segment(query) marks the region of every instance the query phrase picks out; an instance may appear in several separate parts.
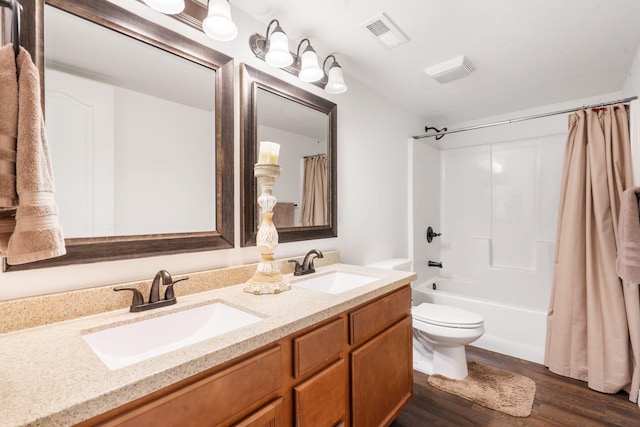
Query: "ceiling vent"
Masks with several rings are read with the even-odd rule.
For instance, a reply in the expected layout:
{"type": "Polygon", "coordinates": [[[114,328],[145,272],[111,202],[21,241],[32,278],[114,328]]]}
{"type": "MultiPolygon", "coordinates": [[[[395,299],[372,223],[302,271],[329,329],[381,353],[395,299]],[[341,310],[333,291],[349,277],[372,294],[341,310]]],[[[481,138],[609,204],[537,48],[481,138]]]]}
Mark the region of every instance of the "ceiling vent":
{"type": "Polygon", "coordinates": [[[384,13],[383,13],[361,25],[365,28],[388,49],[396,47],[409,41],[408,38],[398,29],[384,13]]]}
{"type": "Polygon", "coordinates": [[[463,55],[462,55],[427,68],[424,71],[432,78],[441,83],[445,83],[462,78],[467,76],[477,69],[475,67],[470,60],[463,55]]]}

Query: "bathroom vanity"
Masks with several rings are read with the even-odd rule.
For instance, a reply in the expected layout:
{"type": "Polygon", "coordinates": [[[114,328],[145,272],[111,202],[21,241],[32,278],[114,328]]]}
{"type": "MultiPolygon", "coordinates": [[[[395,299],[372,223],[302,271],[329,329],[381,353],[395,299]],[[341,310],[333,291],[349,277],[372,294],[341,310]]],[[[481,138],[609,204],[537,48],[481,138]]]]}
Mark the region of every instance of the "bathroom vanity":
{"type": "Polygon", "coordinates": [[[371,282],[354,289],[335,294],[297,287],[292,276],[292,290],[280,294],[257,296],[245,293],[239,285],[179,298],[176,306],[159,308],[157,313],[129,313],[122,310],[37,328],[0,335],[0,347],[14,349],[3,369],[23,370],[9,375],[9,396],[0,398],[0,403],[11,411],[10,426],[31,424],[133,426],[158,425],[321,426],[367,426],[388,425],[412,397],[411,291],[409,284],[415,274],[335,264],[317,269],[316,277],[338,271],[373,277],[371,282]],[[82,339],[83,334],[122,323],[204,304],[219,301],[260,316],[262,321],[116,370],[108,370],[82,339]],[[46,362],[37,361],[44,351],[46,362]],[[25,344],[22,352],[13,345],[25,344]]]}

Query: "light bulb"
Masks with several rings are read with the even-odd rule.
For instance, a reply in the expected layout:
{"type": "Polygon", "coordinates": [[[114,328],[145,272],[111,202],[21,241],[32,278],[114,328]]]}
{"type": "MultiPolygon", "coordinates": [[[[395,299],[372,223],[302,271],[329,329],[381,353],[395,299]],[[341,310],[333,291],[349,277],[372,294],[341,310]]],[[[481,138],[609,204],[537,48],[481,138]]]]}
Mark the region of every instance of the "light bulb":
{"type": "Polygon", "coordinates": [[[325,91],[332,94],[338,94],[343,93],[347,91],[347,86],[344,81],[343,72],[341,66],[335,61],[331,66],[328,75],[328,81],[325,87],[325,91]]]}
{"type": "Polygon", "coordinates": [[[269,39],[269,50],[265,57],[266,62],[272,66],[280,68],[288,66],[293,63],[293,58],[288,47],[288,38],[282,29],[278,26],[271,35],[269,39]]]}
{"type": "Polygon", "coordinates": [[[319,80],[323,77],[324,73],[319,66],[316,53],[309,44],[302,55],[301,62],[301,69],[299,73],[299,77],[302,81],[309,82],[314,82],[319,80]]]}
{"type": "Polygon", "coordinates": [[[223,41],[229,41],[235,39],[238,32],[237,27],[231,17],[231,12],[229,2],[226,0],[209,0],[208,11],[208,16],[204,20],[202,24],[203,30],[208,36],[216,40],[223,41]]]}

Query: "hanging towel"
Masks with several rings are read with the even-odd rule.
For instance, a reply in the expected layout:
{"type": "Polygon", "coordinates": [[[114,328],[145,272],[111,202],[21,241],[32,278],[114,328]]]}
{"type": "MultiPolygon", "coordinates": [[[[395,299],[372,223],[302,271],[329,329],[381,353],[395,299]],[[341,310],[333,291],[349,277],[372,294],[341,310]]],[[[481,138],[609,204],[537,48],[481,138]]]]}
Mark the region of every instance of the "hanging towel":
{"type": "Polygon", "coordinates": [[[15,212],[18,202],[16,190],[16,143],[18,124],[18,88],[15,53],[11,44],[0,47],[0,256],[5,256],[9,239],[15,227],[15,212]]]}
{"type": "MultiPolygon", "coordinates": [[[[57,207],[54,200],[54,182],[41,105],[39,75],[38,70],[33,63],[30,54],[21,47],[17,60],[18,90],[18,123],[16,157],[16,190],[18,197],[18,204],[15,217],[15,227],[8,242],[6,250],[2,255],[7,256],[7,264],[21,264],[64,255],[66,251],[62,231],[59,224],[57,207]]],[[[11,226],[6,223],[0,226],[0,233],[11,226]]]]}
{"type": "Polygon", "coordinates": [[[637,194],[640,193],[640,187],[634,187],[626,190],[622,193],[618,225],[618,238],[617,269],[619,277],[623,279],[623,293],[631,346],[631,365],[632,376],[630,385],[626,389],[629,393],[629,400],[637,403],[640,385],[640,293],[639,289],[640,279],[640,208],[637,194]]]}
{"type": "Polygon", "coordinates": [[[274,214],[273,221],[276,228],[293,227],[294,225],[294,203],[284,202],[285,203],[279,202],[273,207],[274,214]]]}
{"type": "Polygon", "coordinates": [[[16,182],[16,141],[18,125],[18,87],[13,46],[10,44],[0,47],[0,164],[0,210],[14,210],[17,205],[16,182]]]}

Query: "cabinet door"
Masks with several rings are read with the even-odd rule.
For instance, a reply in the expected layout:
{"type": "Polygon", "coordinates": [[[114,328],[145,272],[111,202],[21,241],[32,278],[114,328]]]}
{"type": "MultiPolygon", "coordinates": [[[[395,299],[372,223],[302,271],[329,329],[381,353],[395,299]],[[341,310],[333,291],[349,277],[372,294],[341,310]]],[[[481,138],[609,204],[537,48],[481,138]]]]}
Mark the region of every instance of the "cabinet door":
{"type": "Polygon", "coordinates": [[[335,426],[343,422],[346,414],[348,381],[347,364],[344,359],[340,360],[294,388],[295,408],[295,425],[303,427],[314,426],[335,426]]]}
{"type": "Polygon", "coordinates": [[[385,426],[389,425],[411,398],[413,385],[412,356],[412,330],[411,317],[408,316],[351,353],[352,407],[352,419],[354,427],[364,427],[385,426]]]}

